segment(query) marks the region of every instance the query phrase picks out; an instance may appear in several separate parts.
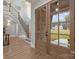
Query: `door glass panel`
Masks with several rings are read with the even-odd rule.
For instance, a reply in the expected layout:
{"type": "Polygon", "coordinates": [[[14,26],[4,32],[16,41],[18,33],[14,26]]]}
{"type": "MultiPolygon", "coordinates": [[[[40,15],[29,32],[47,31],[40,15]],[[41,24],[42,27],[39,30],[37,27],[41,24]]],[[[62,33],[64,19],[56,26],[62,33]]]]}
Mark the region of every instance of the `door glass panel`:
{"type": "Polygon", "coordinates": [[[56,14],[52,16],[51,27],[51,44],[55,44],[58,45],[58,15],[56,14]]]}
{"type": "Polygon", "coordinates": [[[51,44],[54,44],[65,47],[69,47],[70,45],[70,31],[69,24],[70,26],[69,12],[69,0],[59,0],[61,1],[56,1],[51,4],[50,5],[50,12],[52,17],[51,18],[51,44]]]}
{"type": "Polygon", "coordinates": [[[59,5],[59,45],[65,47],[69,47],[70,45],[70,31],[69,26],[70,22],[69,15],[70,11],[69,13],[69,0],[60,0],[59,5]]]}
{"type": "Polygon", "coordinates": [[[50,5],[51,10],[50,8],[51,16],[51,42],[50,40],[51,44],[59,45],[58,44],[58,40],[59,42],[58,37],[58,18],[57,9],[58,11],[57,6],[57,2],[55,2],[50,5]]]}
{"type": "Polygon", "coordinates": [[[70,45],[70,41],[69,43],[70,39],[70,35],[69,22],[70,18],[69,20],[69,11],[62,11],[61,13],[60,11],[59,18],[59,24],[60,22],[59,29],[59,44],[60,46],[69,47],[70,45]]]}

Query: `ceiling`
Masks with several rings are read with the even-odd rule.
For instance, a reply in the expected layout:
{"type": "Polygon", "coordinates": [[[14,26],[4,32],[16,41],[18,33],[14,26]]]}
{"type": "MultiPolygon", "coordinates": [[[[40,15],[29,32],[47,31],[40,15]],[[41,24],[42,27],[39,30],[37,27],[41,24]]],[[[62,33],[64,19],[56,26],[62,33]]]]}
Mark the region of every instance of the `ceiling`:
{"type": "Polygon", "coordinates": [[[57,1],[53,3],[51,3],[51,12],[57,11],[56,10],[56,8],[59,8],[59,10],[68,9],[69,7],[69,0],[62,0],[64,1],[60,0],[59,5],[60,6],[57,5],[58,1],[57,1]]]}
{"type": "Polygon", "coordinates": [[[28,1],[31,3],[33,3],[39,0],[25,0],[28,1]]]}

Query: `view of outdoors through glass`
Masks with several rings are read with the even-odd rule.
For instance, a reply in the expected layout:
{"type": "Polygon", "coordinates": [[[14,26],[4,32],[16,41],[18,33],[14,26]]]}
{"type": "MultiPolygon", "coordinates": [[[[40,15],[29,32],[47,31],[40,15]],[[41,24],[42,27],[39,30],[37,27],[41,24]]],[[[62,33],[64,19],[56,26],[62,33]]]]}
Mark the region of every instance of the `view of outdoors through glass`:
{"type": "Polygon", "coordinates": [[[59,12],[59,17],[58,16],[58,14],[57,13],[52,16],[51,29],[51,43],[54,44],[66,47],[69,47],[70,45],[70,36],[69,23],[69,19],[70,21],[69,16],[69,11],[61,11],[63,12],[59,12]],[[58,17],[59,19],[59,20],[58,22],[58,17]],[[58,33],[58,31],[59,31],[59,32],[58,33]]]}

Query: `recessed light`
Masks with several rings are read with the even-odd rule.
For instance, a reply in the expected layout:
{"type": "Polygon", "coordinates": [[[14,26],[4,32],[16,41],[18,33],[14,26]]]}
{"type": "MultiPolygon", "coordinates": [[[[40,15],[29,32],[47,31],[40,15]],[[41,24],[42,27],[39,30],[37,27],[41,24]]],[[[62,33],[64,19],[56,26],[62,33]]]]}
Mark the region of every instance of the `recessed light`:
{"type": "Polygon", "coordinates": [[[55,11],[58,12],[59,10],[59,8],[56,8],[55,11]]]}
{"type": "Polygon", "coordinates": [[[57,2],[57,5],[59,5],[59,2],[57,2]]]}

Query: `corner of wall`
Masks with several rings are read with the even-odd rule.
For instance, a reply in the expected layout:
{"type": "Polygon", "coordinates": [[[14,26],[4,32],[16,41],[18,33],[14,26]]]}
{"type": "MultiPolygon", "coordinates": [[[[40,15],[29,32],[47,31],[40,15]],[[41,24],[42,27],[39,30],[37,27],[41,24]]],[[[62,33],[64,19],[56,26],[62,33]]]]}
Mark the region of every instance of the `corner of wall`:
{"type": "Polygon", "coordinates": [[[33,44],[30,45],[32,46],[30,47],[35,48],[35,45],[33,44]]]}

